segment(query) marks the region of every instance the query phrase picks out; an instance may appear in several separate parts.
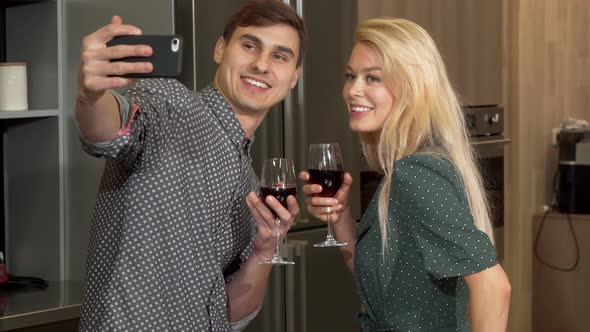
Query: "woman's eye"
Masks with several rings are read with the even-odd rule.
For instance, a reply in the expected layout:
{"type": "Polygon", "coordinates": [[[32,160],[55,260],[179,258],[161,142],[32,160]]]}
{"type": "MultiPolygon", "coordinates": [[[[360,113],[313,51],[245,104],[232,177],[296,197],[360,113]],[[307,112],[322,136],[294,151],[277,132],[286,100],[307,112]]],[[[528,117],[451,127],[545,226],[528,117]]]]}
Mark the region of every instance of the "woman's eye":
{"type": "Polygon", "coordinates": [[[346,73],[344,74],[345,80],[350,81],[355,79],[355,76],[353,74],[349,73],[346,73]]]}
{"type": "Polygon", "coordinates": [[[381,81],[382,80],[378,77],[372,76],[368,76],[367,79],[368,82],[373,83],[377,83],[381,81]]]}

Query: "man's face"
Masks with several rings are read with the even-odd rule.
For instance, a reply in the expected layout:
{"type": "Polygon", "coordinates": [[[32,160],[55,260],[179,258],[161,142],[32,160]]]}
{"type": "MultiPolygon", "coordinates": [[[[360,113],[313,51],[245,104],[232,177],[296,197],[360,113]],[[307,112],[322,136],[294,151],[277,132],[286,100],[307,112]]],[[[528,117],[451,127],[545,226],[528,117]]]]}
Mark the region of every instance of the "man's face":
{"type": "Polygon", "coordinates": [[[246,27],[237,27],[229,41],[220,38],[216,44],[214,58],[218,66],[215,78],[216,85],[235,111],[240,114],[264,113],[271,107],[281,101],[296,84],[301,67],[297,67],[297,61],[299,50],[299,39],[297,31],[288,25],[279,24],[265,27],[250,26],[246,27]]]}

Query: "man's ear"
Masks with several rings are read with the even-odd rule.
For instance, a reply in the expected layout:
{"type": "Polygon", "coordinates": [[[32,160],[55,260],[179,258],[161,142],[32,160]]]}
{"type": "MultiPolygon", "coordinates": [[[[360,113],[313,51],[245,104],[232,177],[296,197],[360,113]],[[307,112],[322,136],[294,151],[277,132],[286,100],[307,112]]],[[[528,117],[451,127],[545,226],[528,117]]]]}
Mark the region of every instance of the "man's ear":
{"type": "Polygon", "coordinates": [[[300,65],[296,70],[294,73],[291,83],[290,87],[291,89],[294,88],[297,82],[300,75],[302,69],[302,65],[300,65]]]}
{"type": "Polygon", "coordinates": [[[214,51],[214,61],[218,64],[220,64],[225,48],[225,41],[223,37],[219,37],[219,38],[216,43],[214,51]]]}

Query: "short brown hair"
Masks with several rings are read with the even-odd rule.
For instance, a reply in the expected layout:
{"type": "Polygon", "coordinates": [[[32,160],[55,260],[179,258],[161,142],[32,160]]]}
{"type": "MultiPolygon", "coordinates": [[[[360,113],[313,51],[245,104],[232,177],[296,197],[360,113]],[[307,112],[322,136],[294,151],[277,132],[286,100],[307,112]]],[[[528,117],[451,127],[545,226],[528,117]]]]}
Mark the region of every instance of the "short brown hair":
{"type": "Polygon", "coordinates": [[[299,52],[297,62],[297,66],[301,65],[306,50],[307,42],[307,35],[304,23],[302,19],[291,7],[279,0],[251,0],[246,3],[236,12],[231,16],[224,29],[223,38],[228,42],[231,38],[234,32],[238,26],[242,27],[253,26],[265,27],[277,24],[284,24],[292,27],[297,31],[299,38],[299,52]]]}

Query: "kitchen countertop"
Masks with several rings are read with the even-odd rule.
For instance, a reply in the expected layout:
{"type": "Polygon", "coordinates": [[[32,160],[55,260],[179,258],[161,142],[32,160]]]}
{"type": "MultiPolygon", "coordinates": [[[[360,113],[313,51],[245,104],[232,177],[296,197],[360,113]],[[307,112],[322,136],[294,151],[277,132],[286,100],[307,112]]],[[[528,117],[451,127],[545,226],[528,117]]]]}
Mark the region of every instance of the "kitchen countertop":
{"type": "Polygon", "coordinates": [[[0,331],[4,331],[72,319],[80,317],[80,308],[82,300],[82,291],[83,289],[81,281],[56,281],[54,282],[49,282],[49,286],[45,290],[35,289],[26,289],[14,290],[0,289],[0,331]]]}
{"type": "MultiPolygon", "coordinates": [[[[572,221],[576,220],[585,221],[590,221],[590,214],[569,214],[569,216],[572,221]]],[[[568,215],[567,213],[562,213],[556,210],[548,214],[547,218],[567,219],[568,215]]],[[[542,212],[536,212],[533,217],[542,217],[546,213],[542,212]]]]}

